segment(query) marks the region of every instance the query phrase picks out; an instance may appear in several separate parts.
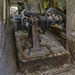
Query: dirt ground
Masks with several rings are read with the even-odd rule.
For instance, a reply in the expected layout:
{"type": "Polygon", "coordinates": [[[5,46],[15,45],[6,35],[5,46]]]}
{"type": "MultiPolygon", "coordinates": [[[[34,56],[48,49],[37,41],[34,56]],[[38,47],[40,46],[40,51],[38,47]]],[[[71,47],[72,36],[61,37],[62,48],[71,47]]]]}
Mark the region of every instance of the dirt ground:
{"type": "Polygon", "coordinates": [[[62,69],[64,68],[58,69],[54,68],[56,69],[50,69],[46,71],[42,72],[37,71],[36,73],[28,73],[28,72],[25,74],[17,73],[17,75],[75,75],[75,69],[73,68],[69,68],[65,70],[62,69]]]}

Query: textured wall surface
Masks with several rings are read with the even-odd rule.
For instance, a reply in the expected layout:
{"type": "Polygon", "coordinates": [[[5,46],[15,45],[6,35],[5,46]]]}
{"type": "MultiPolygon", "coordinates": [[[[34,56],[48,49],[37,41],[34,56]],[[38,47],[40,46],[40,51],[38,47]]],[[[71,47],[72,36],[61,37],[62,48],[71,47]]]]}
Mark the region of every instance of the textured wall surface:
{"type": "Polygon", "coordinates": [[[67,7],[67,36],[68,40],[70,40],[75,41],[75,36],[74,38],[75,35],[72,34],[75,34],[75,0],[68,0],[66,1],[67,7]]]}
{"type": "Polygon", "coordinates": [[[67,18],[66,16],[67,22],[67,30],[66,28],[67,34],[67,47],[69,51],[73,54],[73,58],[75,58],[75,0],[66,0],[67,10],[67,18]]]}

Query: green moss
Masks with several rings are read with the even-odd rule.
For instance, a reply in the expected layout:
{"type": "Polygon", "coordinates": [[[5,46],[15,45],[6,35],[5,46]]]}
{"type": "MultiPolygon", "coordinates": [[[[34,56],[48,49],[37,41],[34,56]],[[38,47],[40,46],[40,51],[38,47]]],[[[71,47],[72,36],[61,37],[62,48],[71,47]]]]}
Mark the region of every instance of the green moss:
{"type": "Polygon", "coordinates": [[[43,6],[44,10],[45,9],[49,8],[49,6],[51,7],[58,8],[63,11],[64,10],[64,6],[66,6],[66,0],[50,0],[50,5],[49,4],[49,0],[41,0],[41,2],[43,6]]]}
{"type": "Polygon", "coordinates": [[[61,9],[63,11],[64,6],[66,6],[66,0],[54,0],[54,2],[53,7],[61,9]]]}

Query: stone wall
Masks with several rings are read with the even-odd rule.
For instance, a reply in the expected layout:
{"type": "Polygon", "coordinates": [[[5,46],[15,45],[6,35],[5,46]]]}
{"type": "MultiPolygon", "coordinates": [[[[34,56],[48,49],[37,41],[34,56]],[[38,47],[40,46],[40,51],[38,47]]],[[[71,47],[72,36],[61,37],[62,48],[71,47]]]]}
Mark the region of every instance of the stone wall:
{"type": "Polygon", "coordinates": [[[67,18],[66,22],[67,20],[67,28],[66,26],[67,30],[66,28],[67,36],[67,49],[69,50],[73,58],[75,59],[75,0],[66,0],[67,11],[67,15],[66,20],[67,18]],[[72,55],[72,54],[73,54],[74,55],[72,55]]]}

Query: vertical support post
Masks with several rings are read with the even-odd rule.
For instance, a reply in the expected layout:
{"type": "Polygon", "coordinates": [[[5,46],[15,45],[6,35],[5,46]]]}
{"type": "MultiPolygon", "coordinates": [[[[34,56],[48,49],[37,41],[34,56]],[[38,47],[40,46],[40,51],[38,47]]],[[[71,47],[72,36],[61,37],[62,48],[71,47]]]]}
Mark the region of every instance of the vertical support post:
{"type": "Polygon", "coordinates": [[[2,24],[3,21],[3,0],[0,0],[0,20],[2,24]]]}
{"type": "Polygon", "coordinates": [[[6,0],[6,20],[7,26],[9,26],[10,18],[10,7],[9,0],[6,0]]]}
{"type": "Polygon", "coordinates": [[[2,50],[2,30],[3,18],[3,0],[0,0],[0,56],[1,58],[2,50]]]}
{"type": "Polygon", "coordinates": [[[33,45],[33,49],[38,49],[39,47],[39,41],[38,37],[39,35],[38,34],[37,25],[32,25],[32,35],[33,45]]]}

